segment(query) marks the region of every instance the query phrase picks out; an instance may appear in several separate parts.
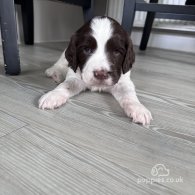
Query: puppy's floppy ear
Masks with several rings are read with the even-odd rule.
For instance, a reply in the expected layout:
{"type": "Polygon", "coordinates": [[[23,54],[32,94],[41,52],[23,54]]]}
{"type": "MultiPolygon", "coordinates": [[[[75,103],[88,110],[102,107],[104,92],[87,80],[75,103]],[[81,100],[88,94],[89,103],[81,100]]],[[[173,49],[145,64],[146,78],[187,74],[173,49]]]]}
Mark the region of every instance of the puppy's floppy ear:
{"type": "Polygon", "coordinates": [[[67,60],[69,63],[69,65],[68,66],[72,68],[75,73],[76,71],[78,66],[77,63],[77,54],[76,47],[77,35],[75,34],[73,35],[72,36],[70,42],[68,46],[68,47],[65,52],[65,56],[67,60]]]}
{"type": "Polygon", "coordinates": [[[132,67],[133,62],[134,64],[135,58],[135,54],[133,49],[133,45],[131,40],[128,36],[127,41],[127,43],[126,48],[127,48],[125,57],[123,62],[122,69],[123,74],[124,74],[129,71],[132,67]]]}

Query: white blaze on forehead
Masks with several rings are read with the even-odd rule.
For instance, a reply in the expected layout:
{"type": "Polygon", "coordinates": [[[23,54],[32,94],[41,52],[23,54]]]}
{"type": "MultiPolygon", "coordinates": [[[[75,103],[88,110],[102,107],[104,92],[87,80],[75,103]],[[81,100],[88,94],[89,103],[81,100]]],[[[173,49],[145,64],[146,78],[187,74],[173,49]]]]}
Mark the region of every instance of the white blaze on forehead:
{"type": "MultiPolygon", "coordinates": [[[[89,57],[83,69],[82,74],[82,78],[83,80],[88,86],[93,85],[96,81],[95,77],[94,76],[94,71],[100,70],[104,69],[102,70],[110,71],[111,67],[111,63],[109,61],[107,53],[106,55],[105,47],[107,42],[111,37],[113,32],[112,23],[109,18],[105,18],[95,17],[91,22],[90,27],[92,31],[91,33],[91,37],[92,35],[96,41],[97,45],[97,47],[93,54],[89,57]]],[[[110,77],[105,81],[107,85],[111,85],[112,83],[112,78],[110,77]]]]}
{"type": "Polygon", "coordinates": [[[106,18],[95,18],[92,20],[91,27],[92,31],[92,35],[96,40],[98,48],[98,51],[100,48],[100,50],[104,51],[105,46],[108,40],[111,38],[113,31],[112,25],[110,19],[106,18]]]}

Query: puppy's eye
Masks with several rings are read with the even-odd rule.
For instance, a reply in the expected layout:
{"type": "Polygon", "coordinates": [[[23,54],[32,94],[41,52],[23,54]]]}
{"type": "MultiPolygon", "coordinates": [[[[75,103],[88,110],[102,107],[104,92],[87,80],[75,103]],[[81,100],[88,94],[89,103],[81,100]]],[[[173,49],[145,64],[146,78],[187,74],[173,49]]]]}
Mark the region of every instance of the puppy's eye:
{"type": "Polygon", "coordinates": [[[84,47],[86,48],[83,48],[83,52],[88,55],[92,53],[92,49],[88,47],[84,47]]]}
{"type": "Polygon", "coordinates": [[[116,48],[113,52],[114,55],[117,56],[121,55],[121,51],[117,49],[116,48]]]}

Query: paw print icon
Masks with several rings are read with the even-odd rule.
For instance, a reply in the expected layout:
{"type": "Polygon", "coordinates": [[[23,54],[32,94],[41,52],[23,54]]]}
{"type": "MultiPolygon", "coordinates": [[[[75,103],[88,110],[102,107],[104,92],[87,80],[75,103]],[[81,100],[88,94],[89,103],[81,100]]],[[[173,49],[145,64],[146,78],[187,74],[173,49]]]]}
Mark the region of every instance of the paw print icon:
{"type": "Polygon", "coordinates": [[[170,170],[166,168],[164,164],[157,164],[153,166],[151,170],[151,175],[154,176],[162,177],[165,176],[169,176],[170,172],[170,170]]]}

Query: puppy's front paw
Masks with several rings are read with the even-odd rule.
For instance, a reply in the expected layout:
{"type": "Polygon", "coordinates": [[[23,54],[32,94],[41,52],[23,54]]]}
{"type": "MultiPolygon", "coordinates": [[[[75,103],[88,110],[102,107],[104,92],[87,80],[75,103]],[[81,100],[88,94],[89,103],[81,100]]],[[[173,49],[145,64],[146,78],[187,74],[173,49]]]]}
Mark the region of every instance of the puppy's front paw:
{"type": "Polygon", "coordinates": [[[56,83],[60,83],[64,81],[65,77],[64,72],[66,71],[59,68],[55,68],[57,67],[53,66],[51,67],[47,69],[46,68],[45,75],[46,73],[47,77],[51,77],[56,83]]]}
{"type": "Polygon", "coordinates": [[[133,119],[131,120],[136,123],[139,123],[143,125],[149,125],[152,119],[152,116],[150,111],[144,106],[140,103],[135,103],[127,102],[122,106],[124,106],[124,110],[127,115],[128,116],[133,119]]]}
{"type": "Polygon", "coordinates": [[[57,108],[66,103],[67,99],[68,99],[68,95],[65,93],[67,92],[54,90],[52,91],[51,91],[42,96],[39,100],[39,108],[42,109],[53,109],[57,108]]]}

